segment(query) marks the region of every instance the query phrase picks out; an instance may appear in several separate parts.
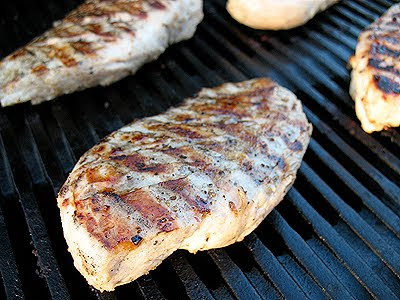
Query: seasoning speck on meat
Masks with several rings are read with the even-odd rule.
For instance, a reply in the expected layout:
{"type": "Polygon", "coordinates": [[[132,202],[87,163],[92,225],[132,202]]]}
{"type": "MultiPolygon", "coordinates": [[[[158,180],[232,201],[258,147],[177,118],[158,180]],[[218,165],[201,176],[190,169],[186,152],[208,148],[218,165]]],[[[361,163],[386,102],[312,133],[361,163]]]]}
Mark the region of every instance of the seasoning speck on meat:
{"type": "Polygon", "coordinates": [[[138,120],[114,132],[82,156],[59,193],[58,200],[65,237],[76,267],[92,286],[100,290],[112,290],[117,286],[132,281],[153,269],[175,250],[184,249],[193,252],[226,246],[241,240],[259,225],[265,217],[282,199],[294,180],[310,138],[312,128],[302,110],[301,103],[292,93],[268,79],[255,79],[239,83],[228,83],[215,88],[203,89],[196,97],[185,100],[181,106],[170,109],[163,114],[138,120]]]}

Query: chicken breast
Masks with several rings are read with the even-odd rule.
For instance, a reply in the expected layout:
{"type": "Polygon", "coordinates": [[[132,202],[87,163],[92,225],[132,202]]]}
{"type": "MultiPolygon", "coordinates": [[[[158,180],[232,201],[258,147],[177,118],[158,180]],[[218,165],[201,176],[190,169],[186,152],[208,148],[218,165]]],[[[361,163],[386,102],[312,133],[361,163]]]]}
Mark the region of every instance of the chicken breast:
{"type": "Polygon", "coordinates": [[[282,199],[293,182],[309,141],[312,128],[302,110],[301,102],[289,91],[268,79],[256,79],[239,83],[228,83],[212,89],[203,89],[197,97],[185,100],[181,106],[173,108],[162,114],[136,121],[111,134],[82,156],[59,193],[58,199],[64,234],[76,267],[92,286],[100,290],[112,290],[117,286],[130,282],[153,269],[177,249],[186,249],[191,252],[226,246],[241,240],[259,225],[266,216],[282,199]]]}
{"type": "Polygon", "coordinates": [[[202,6],[202,0],[88,0],[69,14],[61,21],[55,22],[53,28],[23,47],[11,54],[0,62],[0,101],[3,106],[29,101],[33,104],[52,99],[58,96],[98,85],[108,85],[130,74],[134,73],[145,63],[155,59],[171,44],[189,38],[194,34],[196,27],[203,17],[202,6]]]}
{"type": "Polygon", "coordinates": [[[228,0],[227,5],[227,9],[231,16],[239,22],[250,27],[257,29],[280,30],[285,29],[289,29],[303,25],[315,16],[319,12],[324,10],[340,0],[256,0],[228,0]]]}
{"type": "Polygon", "coordinates": [[[383,16],[378,19],[363,31],[360,36],[358,42],[355,55],[350,59],[350,63],[353,69],[351,76],[350,94],[355,101],[356,113],[361,122],[363,129],[369,133],[392,127],[396,127],[400,125],[400,17],[400,4],[396,4],[389,9],[383,16]]]}

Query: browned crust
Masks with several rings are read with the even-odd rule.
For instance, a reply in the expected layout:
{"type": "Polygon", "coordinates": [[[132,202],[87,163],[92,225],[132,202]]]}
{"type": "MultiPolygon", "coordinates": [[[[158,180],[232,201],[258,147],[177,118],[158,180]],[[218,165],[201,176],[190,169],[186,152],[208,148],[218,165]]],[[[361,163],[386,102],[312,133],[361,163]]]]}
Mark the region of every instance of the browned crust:
{"type": "MultiPolygon", "coordinates": [[[[273,120],[285,120],[300,130],[300,134],[309,134],[309,125],[306,120],[289,120],[286,114],[270,110],[270,98],[277,85],[267,79],[257,79],[253,83],[250,89],[235,95],[222,95],[216,99],[216,103],[212,104],[201,101],[191,103],[190,110],[195,113],[197,119],[184,111],[173,116],[175,120],[179,120],[179,124],[153,122],[144,124],[147,129],[155,131],[148,133],[134,132],[114,133],[90,150],[81,160],[81,165],[71,175],[74,180],[68,180],[59,195],[63,206],[74,205],[76,220],[107,249],[115,248],[119,244],[139,246],[146,236],[134,229],[131,224],[111,211],[104,203],[111,203],[128,214],[137,212],[150,223],[155,225],[159,233],[168,233],[178,228],[174,211],[165,205],[149,191],[142,188],[127,192],[118,190],[119,183],[131,180],[126,174],[130,171],[147,176],[160,176],[171,174],[173,168],[171,164],[160,164],[137,152],[127,154],[130,146],[150,147],[151,151],[169,156],[190,169],[199,170],[217,182],[225,176],[224,171],[211,163],[206,154],[194,148],[194,144],[209,151],[215,151],[225,157],[230,157],[235,148],[235,142],[245,143],[248,152],[233,154],[244,172],[256,175],[262,171],[258,169],[266,166],[255,167],[247,153],[265,153],[280,170],[284,171],[287,166],[283,157],[268,155],[268,144],[260,140],[259,136],[281,138],[292,152],[304,151],[305,146],[299,141],[290,141],[285,132],[275,129],[273,120]],[[260,132],[256,132],[239,121],[235,124],[208,122],[209,118],[216,115],[239,119],[269,116],[272,120],[270,125],[262,127],[260,132]],[[84,198],[75,188],[81,182],[88,184],[94,192],[90,198],[84,198]],[[217,129],[220,135],[232,137],[232,143],[222,144],[212,141],[217,129]],[[103,166],[84,165],[88,156],[96,156],[103,166]],[[116,134],[126,144],[114,147],[107,142],[116,134]],[[174,148],[167,144],[170,139],[189,142],[183,146],[174,148]],[[73,190],[73,197],[67,198],[68,190],[73,190]],[[206,124],[204,126],[197,126],[198,122],[206,124]]],[[[210,200],[214,196],[209,194],[196,194],[186,177],[173,180],[164,180],[157,185],[161,188],[170,191],[174,196],[186,202],[191,209],[197,222],[211,213],[210,200]]],[[[257,184],[263,184],[264,176],[258,176],[257,184]]],[[[237,213],[235,204],[229,204],[230,209],[237,213]]],[[[298,110],[299,106],[295,105],[287,110],[298,110]]]]}
{"type": "MultiPolygon", "coordinates": [[[[71,12],[61,21],[57,22],[55,26],[40,37],[35,39],[27,45],[17,50],[8,56],[8,59],[15,60],[34,52],[38,49],[43,52],[51,59],[58,59],[64,66],[69,68],[77,66],[81,59],[79,54],[87,59],[96,57],[98,51],[104,48],[106,43],[114,43],[118,40],[123,32],[135,36],[134,30],[124,22],[120,22],[112,21],[117,14],[124,13],[129,14],[132,18],[145,19],[150,10],[165,10],[166,6],[161,1],[153,0],[139,0],[135,1],[121,0],[89,0],[84,3],[71,12]],[[57,46],[46,43],[47,39],[58,38],[62,39],[75,38],[73,42],[64,41],[61,46],[57,46]],[[84,42],[84,36],[91,32],[101,39],[102,43],[96,42],[84,42]],[[81,36],[83,37],[81,40],[75,40],[81,36]],[[88,17],[91,21],[87,22],[88,17]]],[[[39,70],[36,67],[31,70],[36,76],[44,76],[46,73],[42,66],[39,70]]]]}

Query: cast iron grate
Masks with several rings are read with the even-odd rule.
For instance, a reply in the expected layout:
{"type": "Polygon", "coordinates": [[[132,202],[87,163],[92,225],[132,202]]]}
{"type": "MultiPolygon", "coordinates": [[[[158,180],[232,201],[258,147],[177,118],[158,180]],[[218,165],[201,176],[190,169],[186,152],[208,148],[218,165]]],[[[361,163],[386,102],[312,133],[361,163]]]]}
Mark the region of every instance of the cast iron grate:
{"type": "MultiPolygon", "coordinates": [[[[205,4],[205,19],[192,40],[171,47],[159,60],[144,67],[137,74],[106,88],[97,88],[62,97],[58,100],[38,106],[20,105],[0,110],[0,236],[1,298],[54,299],[239,299],[367,298],[394,299],[399,296],[400,284],[400,130],[396,129],[370,135],[362,132],[355,115],[353,102],[348,95],[349,73],[346,67],[349,56],[353,53],[359,31],[384,12],[395,1],[381,0],[345,0],[320,15],[305,26],[286,32],[255,31],[238,24],[229,17],[224,8],[225,0],[207,0],[205,4]],[[268,216],[259,228],[242,242],[225,248],[192,255],[179,250],[154,271],[132,283],[118,288],[115,292],[101,294],[91,289],[74,267],[63,238],[55,196],[78,157],[105,135],[138,117],[159,113],[205,86],[212,86],[227,81],[237,81],[259,76],[269,76],[295,92],[303,101],[306,114],[314,125],[313,138],[295,184],[282,204],[268,216]]],[[[39,1],[17,0],[3,2],[0,14],[0,57],[4,56],[43,31],[82,1],[39,1]]]]}

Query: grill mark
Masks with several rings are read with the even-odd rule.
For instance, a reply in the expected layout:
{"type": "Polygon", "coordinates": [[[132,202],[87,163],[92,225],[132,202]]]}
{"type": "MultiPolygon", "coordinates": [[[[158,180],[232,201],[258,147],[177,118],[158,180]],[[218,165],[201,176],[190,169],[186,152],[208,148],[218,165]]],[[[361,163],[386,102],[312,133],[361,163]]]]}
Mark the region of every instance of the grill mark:
{"type": "MultiPolygon", "coordinates": [[[[121,138],[123,141],[128,141],[134,143],[142,140],[146,138],[149,137],[149,134],[146,134],[138,131],[135,132],[127,133],[121,136],[121,138]]],[[[150,136],[152,138],[152,136],[150,136]]]]}
{"type": "Polygon", "coordinates": [[[260,141],[258,137],[247,131],[242,124],[238,123],[234,124],[221,124],[217,125],[217,127],[223,130],[234,137],[235,137],[249,144],[252,148],[256,148],[259,147],[263,149],[267,149],[267,144],[263,142],[260,141]]]}
{"type": "Polygon", "coordinates": [[[99,24],[88,24],[84,26],[86,26],[87,30],[93,33],[98,36],[99,36],[105,40],[110,41],[115,41],[116,39],[114,33],[106,31],[103,30],[103,26],[99,24]]]}
{"type": "Polygon", "coordinates": [[[37,74],[35,75],[41,76],[47,73],[48,72],[48,68],[47,67],[43,65],[38,65],[40,66],[37,66],[32,69],[32,73],[37,74]]]}
{"type": "Polygon", "coordinates": [[[399,45],[400,43],[400,35],[388,36],[390,35],[383,35],[381,36],[376,36],[372,37],[375,39],[379,38],[381,40],[388,42],[393,45],[399,45]]]}
{"type": "Polygon", "coordinates": [[[114,161],[122,163],[124,165],[134,171],[139,172],[147,172],[154,173],[154,175],[157,175],[161,173],[165,173],[168,169],[168,165],[164,164],[147,164],[148,158],[140,154],[134,154],[132,155],[126,155],[110,156],[109,158],[114,161]]]}
{"type": "Polygon", "coordinates": [[[176,157],[182,160],[186,164],[192,167],[198,168],[205,172],[205,174],[212,177],[216,170],[212,165],[212,164],[208,162],[203,159],[204,153],[197,153],[194,149],[187,146],[176,148],[170,146],[169,148],[161,150],[162,152],[171,156],[176,157]],[[188,157],[190,160],[192,161],[188,161],[188,157]]]}
{"type": "Polygon", "coordinates": [[[397,69],[390,65],[384,66],[380,65],[385,62],[384,61],[376,59],[369,59],[368,64],[370,66],[378,70],[386,71],[396,75],[400,76],[400,70],[397,69]]]}
{"type": "Polygon", "coordinates": [[[134,244],[129,241],[133,234],[130,224],[127,223],[125,219],[111,213],[109,205],[105,205],[106,199],[115,196],[105,193],[100,194],[97,194],[90,198],[83,200],[79,200],[75,201],[75,205],[76,209],[75,214],[75,219],[86,227],[88,232],[97,239],[109,250],[120,244],[124,244],[126,247],[133,248],[134,244]]]}
{"type": "Polygon", "coordinates": [[[192,127],[186,126],[182,124],[156,124],[152,125],[148,125],[145,127],[149,130],[154,131],[162,131],[166,133],[171,132],[180,136],[185,137],[189,139],[199,139],[203,138],[211,136],[210,135],[210,134],[206,132],[200,132],[200,130],[194,131],[196,130],[190,129],[194,127],[192,127]]]}
{"type": "Polygon", "coordinates": [[[78,26],[68,26],[65,24],[60,24],[59,26],[55,27],[49,32],[47,33],[48,37],[68,38],[76,37],[84,33],[84,31],[82,27],[78,26]]]}
{"type": "Polygon", "coordinates": [[[380,90],[388,94],[400,94],[400,84],[393,80],[385,76],[381,75],[374,75],[373,77],[376,85],[380,90]]]}
{"type": "Polygon", "coordinates": [[[17,59],[17,58],[28,54],[28,51],[24,48],[20,48],[10,55],[10,59],[13,60],[17,59]]]}
{"type": "Polygon", "coordinates": [[[90,42],[79,41],[77,42],[71,42],[70,45],[78,52],[82,53],[86,55],[91,55],[95,53],[96,51],[97,50],[93,49],[90,42]]]}
{"type": "Polygon", "coordinates": [[[110,24],[115,28],[117,28],[129,34],[133,37],[135,36],[135,31],[130,28],[127,24],[128,23],[120,22],[114,22],[110,24]]]}
{"type": "MultiPolygon", "coordinates": [[[[132,16],[136,16],[142,19],[147,18],[147,13],[143,9],[143,3],[146,1],[118,1],[106,0],[101,2],[97,1],[94,3],[84,3],[75,10],[64,19],[72,23],[81,22],[85,17],[94,18],[104,18],[109,19],[118,13],[124,12],[129,14],[132,16]]],[[[155,9],[162,9],[161,6],[164,6],[160,3],[154,3],[151,7],[155,9]]]]}
{"type": "Polygon", "coordinates": [[[372,55],[380,54],[393,57],[395,58],[399,58],[400,56],[400,51],[393,49],[390,48],[385,45],[373,43],[371,47],[371,51],[370,49],[372,55]]]}
{"type": "Polygon", "coordinates": [[[175,220],[171,214],[169,210],[160,205],[149,192],[144,191],[142,188],[133,192],[121,195],[121,199],[136,211],[137,211],[152,224],[156,226],[160,232],[169,232],[179,228],[175,220]]]}
{"type": "Polygon", "coordinates": [[[285,161],[282,157],[280,157],[273,155],[269,155],[268,158],[275,162],[280,169],[284,171],[286,168],[287,167],[285,161]]]}
{"type": "Polygon", "coordinates": [[[77,64],[76,60],[67,53],[70,48],[67,46],[65,46],[58,48],[54,46],[49,45],[45,47],[41,47],[46,53],[47,47],[49,48],[49,52],[47,53],[49,58],[56,58],[60,61],[67,67],[72,67],[77,65],[77,64]]]}
{"type": "Polygon", "coordinates": [[[189,129],[189,128],[182,126],[178,126],[172,126],[167,128],[167,130],[177,134],[181,136],[186,137],[190,139],[200,139],[204,137],[203,135],[198,132],[189,129]]]}
{"type": "Polygon", "coordinates": [[[179,179],[175,180],[171,180],[160,183],[160,186],[169,190],[177,194],[183,198],[190,206],[193,209],[197,212],[203,215],[203,216],[210,213],[210,208],[208,203],[206,202],[198,195],[194,196],[195,192],[189,184],[188,180],[184,179],[179,179]]]}
{"type": "Polygon", "coordinates": [[[221,96],[217,99],[217,103],[215,105],[205,104],[195,105],[193,111],[200,113],[205,113],[215,115],[221,115],[221,114],[239,117],[247,117],[251,115],[249,108],[256,106],[258,110],[269,110],[268,99],[267,99],[273,92],[276,86],[270,86],[268,87],[263,87],[255,90],[243,92],[237,95],[227,95],[221,96]],[[254,97],[263,97],[259,102],[253,102],[254,97]]]}
{"type": "Polygon", "coordinates": [[[302,151],[303,149],[303,148],[302,144],[298,141],[297,140],[295,141],[288,146],[290,150],[297,152],[302,151]]]}

